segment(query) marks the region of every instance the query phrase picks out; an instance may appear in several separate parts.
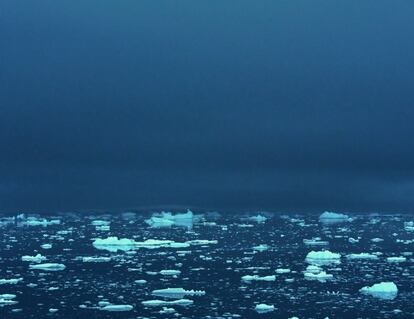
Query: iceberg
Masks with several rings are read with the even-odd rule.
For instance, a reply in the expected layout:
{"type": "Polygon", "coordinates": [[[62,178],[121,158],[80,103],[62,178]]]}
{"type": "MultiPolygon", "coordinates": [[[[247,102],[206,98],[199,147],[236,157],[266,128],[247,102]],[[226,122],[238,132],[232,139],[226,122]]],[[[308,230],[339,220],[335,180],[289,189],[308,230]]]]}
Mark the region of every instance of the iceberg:
{"type": "Polygon", "coordinates": [[[177,300],[172,301],[154,300],[142,301],[141,303],[145,306],[150,307],[165,306],[170,305],[187,306],[193,304],[193,301],[188,299],[179,299],[177,300]]]}
{"type": "Polygon", "coordinates": [[[96,263],[109,262],[111,261],[111,257],[91,257],[87,256],[89,257],[82,257],[82,262],[87,263],[96,263]]]}
{"type": "Polygon", "coordinates": [[[65,269],[67,267],[63,264],[57,263],[42,263],[44,264],[29,265],[30,269],[36,270],[53,271],[60,271],[65,269]]]}
{"type": "Polygon", "coordinates": [[[329,274],[324,271],[321,271],[317,273],[309,272],[305,272],[304,275],[305,279],[313,280],[317,280],[321,282],[325,282],[328,280],[334,279],[332,274],[329,274]]]}
{"type": "Polygon", "coordinates": [[[257,275],[246,275],[242,277],[242,280],[245,281],[249,282],[252,281],[274,281],[276,280],[276,276],[274,275],[265,276],[261,277],[257,275]]]}
{"type": "Polygon", "coordinates": [[[186,290],[183,288],[168,288],[164,289],[153,290],[151,294],[157,296],[161,297],[174,298],[180,299],[184,297],[185,296],[198,296],[205,295],[205,291],[199,290],[186,290]]]}
{"type": "Polygon", "coordinates": [[[366,259],[373,260],[377,260],[378,258],[378,256],[373,254],[367,253],[358,253],[356,254],[350,254],[346,255],[346,258],[352,260],[361,260],[359,259],[368,260],[366,259]]]}
{"type": "Polygon", "coordinates": [[[392,263],[397,263],[404,262],[406,261],[406,257],[402,257],[403,256],[399,257],[388,257],[386,258],[387,262],[392,263]]]}
{"type": "Polygon", "coordinates": [[[27,256],[22,256],[21,259],[22,261],[36,263],[40,263],[48,259],[40,254],[35,255],[37,256],[31,256],[25,255],[27,256]]]}
{"type": "Polygon", "coordinates": [[[120,312],[131,311],[134,307],[131,305],[117,305],[109,304],[111,305],[107,305],[99,309],[103,311],[116,312],[120,312]]]}
{"type": "Polygon", "coordinates": [[[255,310],[259,313],[265,313],[274,311],[275,309],[274,305],[260,304],[259,304],[255,306],[255,310]]]}
{"type": "Polygon", "coordinates": [[[391,282],[382,282],[372,285],[371,287],[367,286],[363,287],[359,291],[364,294],[368,294],[374,297],[382,299],[393,299],[397,296],[398,292],[398,289],[395,283],[391,282]]]}
{"type": "Polygon", "coordinates": [[[167,276],[171,276],[180,275],[181,273],[181,271],[179,270],[161,270],[159,273],[162,275],[167,276]]]}
{"type": "Polygon", "coordinates": [[[351,221],[352,219],[347,215],[339,213],[329,212],[326,211],[320,215],[319,218],[319,222],[320,222],[326,225],[347,222],[351,221]]]}
{"type": "Polygon", "coordinates": [[[113,237],[109,237],[105,239],[98,238],[93,242],[93,246],[98,249],[102,250],[106,250],[112,252],[117,252],[118,250],[122,251],[126,251],[134,249],[135,243],[135,241],[126,238],[118,239],[118,237],[114,236],[113,237]]]}
{"type": "Polygon", "coordinates": [[[0,285],[12,284],[16,284],[24,280],[22,279],[24,278],[15,278],[11,279],[0,279],[0,285]]]}
{"type": "Polygon", "coordinates": [[[148,219],[144,221],[153,228],[171,227],[172,225],[181,226],[192,228],[194,215],[192,211],[189,210],[185,213],[179,213],[174,215],[169,212],[162,212],[161,215],[155,215],[148,219]]]}
{"type": "Polygon", "coordinates": [[[336,264],[340,263],[340,261],[341,255],[337,253],[333,253],[327,250],[325,251],[312,251],[308,253],[306,257],[306,261],[310,264],[319,265],[323,265],[336,264]]]}

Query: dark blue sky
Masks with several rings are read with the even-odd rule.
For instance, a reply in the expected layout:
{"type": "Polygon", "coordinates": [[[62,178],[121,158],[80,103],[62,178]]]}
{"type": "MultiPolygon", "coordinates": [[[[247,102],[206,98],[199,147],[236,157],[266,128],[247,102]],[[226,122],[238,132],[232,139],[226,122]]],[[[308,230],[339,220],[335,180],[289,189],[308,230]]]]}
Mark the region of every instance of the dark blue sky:
{"type": "Polygon", "coordinates": [[[177,205],[238,210],[259,209],[316,211],[326,209],[354,211],[414,211],[414,3],[410,1],[226,1],[135,1],[54,1],[9,1],[0,2],[0,211],[34,210],[47,211],[95,208],[116,210],[144,206],[177,205]]]}

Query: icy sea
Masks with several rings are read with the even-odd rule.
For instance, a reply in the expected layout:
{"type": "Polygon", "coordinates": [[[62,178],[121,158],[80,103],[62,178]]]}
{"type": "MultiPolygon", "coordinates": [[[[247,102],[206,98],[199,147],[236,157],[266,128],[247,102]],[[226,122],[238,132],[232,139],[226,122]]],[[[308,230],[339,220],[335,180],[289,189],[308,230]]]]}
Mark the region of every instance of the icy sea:
{"type": "Polygon", "coordinates": [[[20,215],[16,216],[0,216],[0,318],[240,318],[414,318],[414,215],[364,215],[318,214],[288,215],[264,213],[242,214],[186,212],[182,213],[65,214],[53,216],[20,215]]]}

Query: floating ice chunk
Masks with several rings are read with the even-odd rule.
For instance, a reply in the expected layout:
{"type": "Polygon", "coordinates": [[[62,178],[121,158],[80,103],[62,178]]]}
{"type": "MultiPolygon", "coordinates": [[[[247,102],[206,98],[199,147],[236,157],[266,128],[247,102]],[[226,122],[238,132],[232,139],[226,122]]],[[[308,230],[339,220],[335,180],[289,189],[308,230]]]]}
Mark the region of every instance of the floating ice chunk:
{"type": "Polygon", "coordinates": [[[145,284],[148,282],[145,280],[141,279],[139,280],[135,280],[134,282],[138,284],[145,284]]]}
{"type": "Polygon", "coordinates": [[[46,249],[51,249],[52,248],[52,244],[43,244],[42,243],[41,248],[46,249]]]}
{"type": "Polygon", "coordinates": [[[261,244],[257,246],[254,246],[253,248],[254,250],[259,251],[265,251],[269,249],[269,246],[265,244],[261,244]]]}
{"type": "Polygon", "coordinates": [[[404,262],[406,261],[406,257],[402,257],[403,256],[399,257],[388,257],[386,258],[387,262],[392,263],[397,263],[404,262]]]}
{"type": "Polygon", "coordinates": [[[161,275],[170,276],[180,275],[181,273],[181,271],[179,270],[161,270],[160,273],[161,275]]]}
{"type": "Polygon", "coordinates": [[[333,279],[333,275],[331,274],[329,274],[324,271],[321,271],[317,273],[316,274],[311,272],[305,272],[304,275],[305,279],[313,280],[317,280],[321,282],[325,282],[325,281],[333,279]]]}
{"type": "Polygon", "coordinates": [[[327,241],[322,241],[321,238],[317,237],[316,238],[308,239],[303,239],[303,243],[308,246],[325,246],[329,244],[329,242],[327,241]]]}
{"type": "Polygon", "coordinates": [[[193,304],[193,301],[188,299],[177,299],[179,300],[168,301],[158,300],[154,300],[142,301],[142,303],[144,306],[151,307],[163,306],[172,305],[187,306],[193,304]]]}
{"type": "Polygon", "coordinates": [[[60,220],[48,220],[44,218],[29,217],[27,218],[26,219],[24,215],[18,215],[23,217],[19,218],[19,221],[21,225],[34,226],[42,226],[55,225],[60,224],[60,220]]]}
{"type": "Polygon", "coordinates": [[[358,243],[360,240],[360,238],[354,239],[356,238],[349,237],[348,240],[349,243],[358,243]]]}
{"type": "Polygon", "coordinates": [[[351,220],[348,215],[339,213],[325,211],[325,212],[320,215],[319,217],[319,221],[326,224],[332,224],[336,223],[345,222],[351,221],[351,220]]]}
{"type": "Polygon", "coordinates": [[[371,241],[376,243],[381,242],[382,242],[385,240],[381,238],[374,238],[372,239],[371,240],[371,241]]]}
{"type": "Polygon", "coordinates": [[[308,265],[306,269],[307,274],[308,273],[311,273],[316,274],[322,271],[322,268],[318,267],[320,266],[312,265],[308,265]]]}
{"type": "Polygon", "coordinates": [[[274,281],[276,280],[276,276],[274,275],[263,276],[263,277],[256,275],[246,275],[242,277],[242,280],[245,281],[249,282],[252,281],[274,281]]]}
{"type": "Polygon", "coordinates": [[[41,255],[42,254],[38,254],[35,256],[31,256],[25,255],[27,256],[22,256],[21,259],[23,261],[35,263],[40,263],[46,260],[47,259],[46,257],[41,255]]]}
{"type": "Polygon", "coordinates": [[[0,285],[12,284],[16,284],[24,280],[22,279],[24,278],[15,278],[11,279],[0,279],[0,285]]]}
{"type": "Polygon", "coordinates": [[[395,283],[391,282],[383,282],[375,284],[372,287],[366,286],[360,289],[360,293],[368,294],[381,299],[393,299],[397,296],[398,290],[398,289],[395,283]]]}
{"type": "Polygon", "coordinates": [[[259,304],[255,306],[255,310],[259,313],[265,313],[274,311],[275,309],[274,305],[260,304],[259,304]]]}
{"type": "Polygon", "coordinates": [[[337,253],[333,253],[327,250],[325,251],[312,251],[308,253],[306,257],[306,261],[311,264],[322,265],[336,264],[341,262],[340,261],[341,255],[337,253]]]}
{"type": "Polygon", "coordinates": [[[207,240],[198,239],[189,241],[185,242],[188,243],[190,245],[205,245],[216,244],[219,242],[216,240],[207,240]]]}
{"type": "Polygon", "coordinates": [[[85,263],[96,263],[109,262],[111,261],[111,257],[82,257],[82,261],[85,263]]]}
{"type": "Polygon", "coordinates": [[[115,305],[111,304],[109,305],[103,306],[103,307],[99,309],[103,311],[114,312],[120,312],[131,311],[134,307],[131,305],[125,304],[127,305],[115,305]]]}
{"type": "Polygon", "coordinates": [[[407,231],[414,231],[414,221],[410,221],[408,222],[404,222],[404,229],[407,231]]]}
{"type": "Polygon", "coordinates": [[[50,313],[54,313],[58,312],[58,309],[54,308],[50,308],[49,311],[50,313]]]}
{"type": "Polygon", "coordinates": [[[53,271],[60,271],[65,269],[67,267],[63,264],[57,263],[46,263],[42,264],[30,265],[30,269],[36,270],[53,271]]]}
{"type": "Polygon", "coordinates": [[[160,314],[169,314],[174,313],[176,312],[174,308],[163,307],[162,310],[159,311],[160,314]]]}
{"type": "Polygon", "coordinates": [[[163,297],[173,298],[177,298],[181,299],[185,296],[196,296],[205,295],[205,291],[199,290],[186,290],[183,288],[168,288],[164,289],[152,290],[152,295],[163,297]]]}
{"type": "Polygon", "coordinates": [[[135,241],[130,239],[125,238],[119,239],[115,236],[116,237],[109,237],[105,239],[98,238],[93,242],[93,246],[98,249],[103,250],[107,250],[111,252],[116,252],[119,250],[123,251],[127,251],[135,248],[135,241]]]}
{"type": "Polygon", "coordinates": [[[0,307],[13,305],[18,303],[18,302],[14,300],[12,300],[16,298],[16,295],[12,294],[1,294],[0,297],[0,307]]]}
{"type": "Polygon", "coordinates": [[[106,226],[110,225],[110,221],[104,220],[95,220],[90,223],[94,226],[106,226]]]}
{"type": "Polygon", "coordinates": [[[194,216],[192,212],[188,209],[187,213],[180,213],[173,215],[172,213],[168,212],[162,212],[161,215],[157,215],[153,216],[149,219],[145,220],[145,222],[149,225],[154,228],[166,227],[170,227],[174,225],[180,226],[184,226],[190,228],[193,226],[193,220],[194,216]]]}
{"type": "Polygon", "coordinates": [[[266,222],[268,218],[262,215],[259,214],[255,216],[251,216],[247,218],[247,220],[254,221],[258,223],[262,223],[266,222]]]}
{"type": "Polygon", "coordinates": [[[281,274],[290,273],[291,271],[290,269],[280,268],[279,268],[275,270],[277,272],[275,273],[281,274]]]}
{"type": "Polygon", "coordinates": [[[367,260],[365,259],[373,260],[377,260],[378,258],[378,256],[373,254],[367,253],[357,253],[355,254],[350,254],[346,255],[347,260],[348,259],[355,260],[362,259],[367,260]]]}

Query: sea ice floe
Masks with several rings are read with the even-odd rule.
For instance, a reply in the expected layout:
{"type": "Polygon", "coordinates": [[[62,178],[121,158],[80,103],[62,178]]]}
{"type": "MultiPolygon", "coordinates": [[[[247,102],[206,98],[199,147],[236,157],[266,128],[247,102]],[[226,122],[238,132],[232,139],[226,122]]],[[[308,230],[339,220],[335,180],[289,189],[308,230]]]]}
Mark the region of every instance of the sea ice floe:
{"type": "Polygon", "coordinates": [[[178,226],[182,226],[191,228],[193,224],[194,213],[189,210],[185,213],[179,213],[174,215],[169,212],[163,212],[159,215],[153,215],[150,219],[144,220],[147,224],[154,228],[170,227],[174,225],[178,226]]]}
{"type": "Polygon", "coordinates": [[[131,305],[126,304],[124,305],[120,305],[108,304],[110,305],[106,305],[100,308],[100,310],[104,311],[113,312],[120,312],[131,311],[134,307],[131,305]]]}
{"type": "Polygon", "coordinates": [[[333,275],[331,274],[329,274],[324,271],[321,271],[317,273],[307,272],[305,272],[304,275],[305,279],[313,280],[317,280],[321,282],[325,282],[325,281],[333,279],[333,275]]]}
{"type": "Polygon", "coordinates": [[[274,305],[260,304],[259,304],[255,306],[255,310],[259,313],[265,313],[274,311],[275,309],[274,305]]]}
{"type": "Polygon", "coordinates": [[[180,275],[181,273],[181,271],[179,270],[162,270],[159,272],[161,275],[168,276],[173,276],[180,275]]]}
{"type": "Polygon", "coordinates": [[[82,262],[87,263],[98,263],[109,262],[111,261],[111,257],[102,257],[104,256],[93,257],[88,256],[86,257],[82,257],[82,262]]]}
{"type": "Polygon", "coordinates": [[[275,275],[261,276],[263,277],[256,275],[246,275],[242,277],[242,280],[245,281],[249,282],[252,281],[274,281],[276,280],[276,276],[275,275]]]}
{"type": "Polygon", "coordinates": [[[168,288],[164,289],[153,290],[151,294],[157,296],[161,297],[174,298],[178,298],[180,299],[186,296],[196,296],[205,295],[205,291],[201,290],[186,290],[183,288],[168,288]]]}
{"type": "Polygon", "coordinates": [[[398,290],[398,289],[395,283],[391,282],[380,282],[382,283],[378,283],[371,286],[366,286],[360,289],[360,293],[368,294],[381,299],[393,299],[397,296],[398,290]]]}
{"type": "Polygon", "coordinates": [[[275,270],[276,273],[281,274],[290,273],[291,271],[290,269],[280,268],[279,268],[275,270]]]}
{"type": "Polygon", "coordinates": [[[343,222],[346,222],[351,220],[348,215],[339,213],[325,211],[325,212],[320,215],[319,217],[319,221],[326,224],[331,224],[343,222]]]}
{"type": "Polygon", "coordinates": [[[306,257],[306,261],[311,264],[320,265],[325,265],[341,263],[340,262],[341,255],[337,253],[333,253],[327,250],[323,251],[312,251],[308,253],[306,257]]]}
{"type": "Polygon", "coordinates": [[[267,221],[268,218],[260,214],[257,214],[259,215],[247,217],[246,219],[252,221],[259,223],[263,223],[267,221]]]}
{"type": "Polygon", "coordinates": [[[22,261],[36,263],[40,263],[46,260],[47,259],[46,257],[41,255],[42,254],[38,254],[35,256],[31,256],[25,255],[27,256],[22,256],[21,259],[22,261]]]}
{"type": "Polygon", "coordinates": [[[177,300],[170,301],[158,300],[154,300],[142,301],[142,304],[145,306],[149,307],[166,306],[178,305],[179,306],[187,306],[193,304],[193,301],[188,299],[179,299],[177,300]]]}
{"type": "Polygon", "coordinates": [[[16,295],[12,294],[0,294],[0,307],[13,305],[18,303],[18,302],[14,300],[12,300],[16,298],[16,295]]]}
{"type": "Polygon", "coordinates": [[[257,246],[254,246],[253,248],[254,250],[259,251],[265,251],[269,249],[269,246],[265,244],[261,244],[257,246]]]}
{"type": "Polygon", "coordinates": [[[396,257],[388,257],[386,258],[387,262],[392,263],[396,263],[405,262],[407,260],[406,257],[398,256],[396,257]]]}
{"type": "Polygon", "coordinates": [[[60,271],[65,269],[67,267],[63,264],[59,263],[42,263],[44,264],[29,265],[30,269],[36,270],[53,271],[60,271]]]}
{"type": "Polygon", "coordinates": [[[24,280],[22,279],[24,278],[14,278],[10,279],[0,279],[0,285],[12,284],[16,284],[24,280]]]}
{"type": "Polygon", "coordinates": [[[307,239],[303,239],[303,243],[308,246],[325,246],[329,244],[329,242],[328,241],[324,241],[319,237],[315,237],[317,238],[307,239]]]}
{"type": "Polygon", "coordinates": [[[366,259],[373,260],[377,260],[378,258],[378,256],[374,254],[366,253],[354,253],[346,255],[346,258],[349,259],[354,260],[361,259],[368,260],[366,259]]]}

